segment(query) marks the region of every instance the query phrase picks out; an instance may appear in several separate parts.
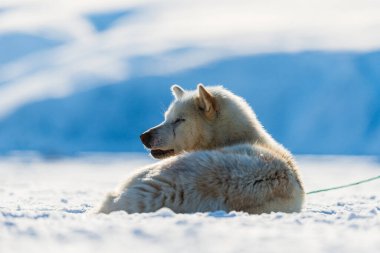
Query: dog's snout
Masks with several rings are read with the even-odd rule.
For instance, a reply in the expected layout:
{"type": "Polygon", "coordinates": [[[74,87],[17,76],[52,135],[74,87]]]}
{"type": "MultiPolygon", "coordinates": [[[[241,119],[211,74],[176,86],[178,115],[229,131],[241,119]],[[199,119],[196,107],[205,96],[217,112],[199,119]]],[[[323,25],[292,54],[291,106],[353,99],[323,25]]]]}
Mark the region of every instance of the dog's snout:
{"type": "Polygon", "coordinates": [[[140,138],[142,142],[147,148],[151,148],[151,142],[152,136],[150,132],[146,132],[142,134],[141,133],[140,138]]]}

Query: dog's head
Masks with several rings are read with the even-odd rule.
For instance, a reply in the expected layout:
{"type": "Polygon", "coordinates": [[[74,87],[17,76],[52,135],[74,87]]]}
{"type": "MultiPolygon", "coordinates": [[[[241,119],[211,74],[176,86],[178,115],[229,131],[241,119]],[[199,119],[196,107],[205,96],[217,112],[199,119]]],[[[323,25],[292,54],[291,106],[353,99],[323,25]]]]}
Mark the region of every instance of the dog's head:
{"type": "Polygon", "coordinates": [[[196,91],[186,91],[178,85],[173,85],[171,89],[175,99],[165,113],[165,120],[160,124],[144,132],[140,137],[143,144],[151,151],[151,155],[156,158],[161,159],[178,154],[184,151],[191,151],[195,150],[206,149],[211,140],[214,122],[218,112],[218,108],[217,101],[210,91],[201,84],[199,84],[196,91]]]}

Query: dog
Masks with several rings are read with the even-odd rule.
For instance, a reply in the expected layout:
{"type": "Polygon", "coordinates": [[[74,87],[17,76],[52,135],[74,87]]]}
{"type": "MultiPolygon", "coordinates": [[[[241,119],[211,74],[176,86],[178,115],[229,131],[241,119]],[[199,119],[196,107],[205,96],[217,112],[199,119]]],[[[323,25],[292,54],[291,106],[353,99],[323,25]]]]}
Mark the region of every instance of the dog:
{"type": "Polygon", "coordinates": [[[175,99],[165,113],[165,120],[160,124],[148,130],[140,136],[142,142],[150,151],[151,155],[161,161],[143,168],[125,182],[119,190],[108,195],[98,210],[99,214],[122,210],[131,213],[153,212],[163,207],[169,208],[178,213],[206,212],[220,210],[229,211],[239,211],[255,214],[275,212],[299,212],[302,208],[305,196],[303,184],[296,164],[290,152],[277,142],[267,133],[246,101],[221,86],[206,87],[199,83],[196,90],[187,91],[177,85],[170,87],[175,99]]]}

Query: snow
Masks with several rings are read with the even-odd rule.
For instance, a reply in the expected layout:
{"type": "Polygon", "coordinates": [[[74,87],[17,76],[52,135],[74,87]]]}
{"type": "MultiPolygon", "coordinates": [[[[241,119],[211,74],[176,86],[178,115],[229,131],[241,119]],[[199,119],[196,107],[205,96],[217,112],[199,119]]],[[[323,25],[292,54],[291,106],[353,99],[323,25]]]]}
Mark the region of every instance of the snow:
{"type": "MultiPolygon", "coordinates": [[[[141,166],[154,162],[144,154],[117,155],[113,154],[88,154],[83,156],[53,160],[46,160],[34,155],[16,154],[0,159],[0,252],[4,253],[13,252],[170,252],[282,252],[286,251],[299,252],[377,252],[380,247],[380,182],[376,181],[346,189],[312,195],[309,195],[304,211],[292,214],[277,213],[254,215],[238,212],[226,213],[222,211],[190,214],[176,214],[168,209],[162,209],[154,213],[129,215],[123,212],[116,212],[109,215],[98,215],[91,213],[106,194],[141,166]]],[[[379,160],[372,157],[297,156],[307,191],[348,183],[380,174],[379,160]]]]}

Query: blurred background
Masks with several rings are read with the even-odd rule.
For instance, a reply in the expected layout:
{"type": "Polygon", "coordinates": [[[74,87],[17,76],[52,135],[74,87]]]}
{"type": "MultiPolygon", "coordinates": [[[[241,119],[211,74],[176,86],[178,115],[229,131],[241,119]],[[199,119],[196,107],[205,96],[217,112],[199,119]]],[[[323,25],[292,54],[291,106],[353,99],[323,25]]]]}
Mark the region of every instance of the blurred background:
{"type": "Polygon", "coordinates": [[[199,82],[208,85],[222,85],[245,98],[253,107],[262,123],[274,137],[296,154],[380,155],[380,0],[343,0],[229,1],[216,0],[190,1],[160,1],[140,0],[86,1],[0,0],[0,154],[6,155],[19,151],[34,151],[49,157],[73,155],[89,152],[144,152],[139,140],[140,133],[162,121],[163,113],[172,100],[169,88],[174,83],[193,90],[199,82]]]}

